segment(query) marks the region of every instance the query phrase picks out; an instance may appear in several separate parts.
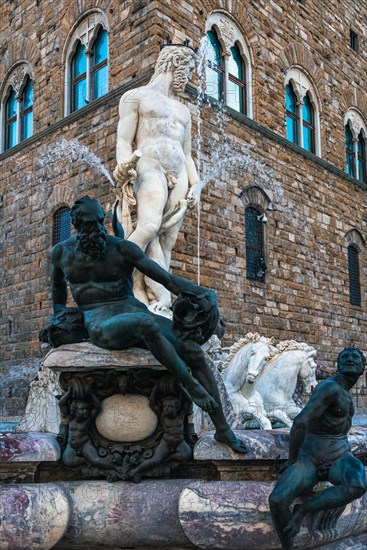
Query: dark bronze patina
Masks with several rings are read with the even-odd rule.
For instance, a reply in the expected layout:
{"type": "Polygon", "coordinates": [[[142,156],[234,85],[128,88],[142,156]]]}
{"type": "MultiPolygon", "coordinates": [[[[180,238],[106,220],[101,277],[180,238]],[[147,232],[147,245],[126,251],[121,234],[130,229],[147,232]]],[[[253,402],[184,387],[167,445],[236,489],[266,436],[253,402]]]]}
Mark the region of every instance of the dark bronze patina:
{"type": "Polygon", "coordinates": [[[367,486],[363,464],[351,452],[347,434],[351,426],[354,408],[350,391],[364,371],[366,360],[360,349],[346,348],[339,355],[337,363],[338,372],[317,386],[309,402],[295,419],[290,434],[289,459],[282,469],[282,474],[269,498],[270,508],[274,524],[284,550],[293,549],[294,538],[300,529],[301,523],[306,514],[326,510],[337,509],[361,497],[366,491],[367,486]],[[334,485],[323,491],[311,493],[317,482],[327,480],[334,485]],[[302,503],[295,505],[291,514],[290,506],[297,497],[302,497],[302,503]]]}
{"type": "Polygon", "coordinates": [[[215,438],[238,452],[247,452],[244,443],[236,437],[225,419],[215,378],[206,360],[200,345],[212,335],[218,323],[219,317],[215,294],[211,291],[171,274],[149,259],[134,243],[107,234],[104,224],[104,212],[98,201],[87,196],[75,202],[72,211],[72,220],[78,235],[54,246],[51,256],[53,267],[52,297],[55,316],[66,307],[68,282],[73,297],[82,314],[85,327],[92,342],[99,347],[112,350],[119,350],[134,346],[144,347],[150,350],[156,359],[177,378],[195,403],[209,414],[216,428],[215,438]],[[180,295],[178,305],[173,307],[174,321],[153,314],[139,301],[134,297],[132,287],[132,273],[135,268],[164,286],[175,295],[180,295]]]}

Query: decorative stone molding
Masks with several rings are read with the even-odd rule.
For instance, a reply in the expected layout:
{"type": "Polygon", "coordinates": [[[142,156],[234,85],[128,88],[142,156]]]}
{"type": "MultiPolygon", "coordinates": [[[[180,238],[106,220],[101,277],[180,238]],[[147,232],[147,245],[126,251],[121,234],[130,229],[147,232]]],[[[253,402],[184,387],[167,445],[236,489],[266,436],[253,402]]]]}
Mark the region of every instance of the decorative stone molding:
{"type": "MultiPolygon", "coordinates": [[[[320,114],[322,110],[322,103],[318,95],[316,86],[311,81],[304,71],[303,67],[298,66],[293,66],[288,69],[285,77],[284,86],[286,86],[291,83],[299,104],[301,108],[303,104],[303,98],[308,94],[314,111],[315,137],[315,151],[316,155],[321,156],[321,135],[320,114]]],[[[300,110],[300,118],[302,118],[302,108],[300,110]]]]}
{"type": "Polygon", "coordinates": [[[268,194],[264,190],[257,186],[253,185],[243,190],[240,196],[241,199],[244,204],[245,208],[252,207],[250,206],[256,207],[260,207],[264,211],[270,207],[272,200],[268,194]]]}
{"type": "Polygon", "coordinates": [[[71,61],[74,54],[79,43],[85,46],[85,52],[87,56],[87,100],[90,101],[89,94],[90,59],[94,42],[101,27],[109,32],[109,23],[105,14],[100,9],[92,9],[84,13],[76,22],[71,29],[66,40],[62,56],[62,60],[65,65],[64,111],[65,116],[70,115],[70,101],[69,101],[71,85],[71,61]]]}
{"type": "MultiPolygon", "coordinates": [[[[246,106],[247,116],[252,119],[253,115],[252,88],[252,71],[253,57],[248,42],[239,28],[229,15],[221,11],[214,11],[207,17],[205,28],[205,33],[213,29],[216,31],[219,41],[223,50],[223,54],[226,59],[230,56],[230,48],[236,45],[239,49],[244,62],[245,68],[247,97],[246,98],[246,106]]],[[[228,72],[227,61],[225,67],[226,79],[228,76],[228,72]]]]}
{"type": "Polygon", "coordinates": [[[366,243],[364,239],[359,231],[355,229],[351,229],[351,230],[347,232],[344,238],[346,247],[353,245],[357,248],[359,252],[362,252],[366,245],[366,243]]]}
{"type": "Polygon", "coordinates": [[[360,113],[354,108],[350,108],[345,114],[344,119],[344,126],[349,125],[352,132],[354,138],[357,139],[361,131],[365,139],[367,136],[367,126],[362,117],[360,113]]]}
{"type": "Polygon", "coordinates": [[[70,59],[75,51],[77,42],[80,41],[85,46],[87,51],[92,46],[99,28],[102,26],[105,30],[109,31],[109,24],[106,15],[101,11],[92,10],[83,14],[72,27],[66,40],[65,46],[63,51],[62,58],[63,63],[67,63],[70,59]]]}
{"type": "MultiPolygon", "coordinates": [[[[7,73],[3,83],[0,89],[0,153],[3,152],[5,145],[4,130],[3,132],[6,118],[6,103],[12,90],[15,90],[17,99],[17,121],[19,121],[20,111],[20,99],[28,78],[30,78],[33,82],[33,71],[31,65],[26,61],[17,61],[10,69],[7,73]]],[[[20,124],[17,124],[17,143],[20,143],[20,124]]]]}
{"type": "Polygon", "coordinates": [[[342,117],[349,109],[353,109],[360,113],[363,119],[367,121],[367,94],[360,89],[350,86],[346,90],[341,96],[340,101],[340,113],[342,117]]]}
{"type": "Polygon", "coordinates": [[[302,43],[292,42],[280,53],[280,61],[283,66],[283,72],[287,73],[290,67],[295,66],[301,67],[311,78],[316,85],[317,89],[321,89],[323,72],[316,64],[310,52],[302,43]]]}
{"type": "Polygon", "coordinates": [[[19,61],[11,67],[7,74],[3,84],[0,90],[1,98],[1,102],[4,103],[7,98],[9,87],[12,87],[15,91],[18,97],[19,97],[23,89],[25,84],[28,76],[32,81],[34,80],[33,71],[31,65],[26,61],[19,61]]]}
{"type": "Polygon", "coordinates": [[[74,202],[75,198],[74,194],[70,186],[65,184],[57,184],[54,188],[45,206],[47,210],[48,215],[52,214],[59,208],[64,205],[69,206],[74,202]]]}

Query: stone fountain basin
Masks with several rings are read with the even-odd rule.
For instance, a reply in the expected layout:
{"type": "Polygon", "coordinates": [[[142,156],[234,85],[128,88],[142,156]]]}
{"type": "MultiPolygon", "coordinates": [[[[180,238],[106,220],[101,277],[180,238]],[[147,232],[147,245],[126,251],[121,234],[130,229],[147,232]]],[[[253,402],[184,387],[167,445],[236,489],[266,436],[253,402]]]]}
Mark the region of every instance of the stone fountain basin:
{"type": "MultiPolygon", "coordinates": [[[[42,477],[43,467],[55,468],[60,452],[55,436],[47,433],[3,433],[0,437],[1,474],[8,468],[1,490],[0,500],[3,504],[4,527],[0,544],[0,550],[57,549],[63,550],[144,548],[165,549],[203,548],[233,550],[269,550],[281,549],[272,524],[267,500],[277,478],[273,459],[286,460],[290,430],[280,430],[236,432],[250,448],[248,455],[239,455],[214,440],[212,433],[208,433],[197,442],[194,452],[194,464],[215,467],[216,474],[209,479],[169,479],[144,481],[139,484],[127,482],[109,483],[105,481],[83,480],[65,481],[61,479],[47,483],[37,483],[42,477]],[[33,478],[28,477],[25,483],[11,483],[10,467],[14,476],[27,466],[29,472],[33,463],[33,478]]],[[[295,540],[295,549],[321,548],[325,550],[366,549],[363,533],[367,530],[367,495],[347,506],[336,522],[330,516],[327,529],[316,528],[326,523],[324,518],[306,518],[300,533],[295,540]]],[[[353,427],[349,436],[354,453],[362,459],[367,457],[367,428],[353,427]]]]}

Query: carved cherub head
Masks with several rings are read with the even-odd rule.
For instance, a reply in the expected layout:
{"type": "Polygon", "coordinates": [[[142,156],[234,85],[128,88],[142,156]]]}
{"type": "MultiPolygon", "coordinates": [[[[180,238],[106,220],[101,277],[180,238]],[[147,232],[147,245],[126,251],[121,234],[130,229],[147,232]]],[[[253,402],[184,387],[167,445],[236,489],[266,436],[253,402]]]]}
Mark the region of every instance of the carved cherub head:
{"type": "Polygon", "coordinates": [[[168,417],[169,418],[176,418],[180,412],[182,408],[182,403],[180,399],[176,397],[172,396],[168,396],[163,399],[162,409],[164,416],[168,417]]]}

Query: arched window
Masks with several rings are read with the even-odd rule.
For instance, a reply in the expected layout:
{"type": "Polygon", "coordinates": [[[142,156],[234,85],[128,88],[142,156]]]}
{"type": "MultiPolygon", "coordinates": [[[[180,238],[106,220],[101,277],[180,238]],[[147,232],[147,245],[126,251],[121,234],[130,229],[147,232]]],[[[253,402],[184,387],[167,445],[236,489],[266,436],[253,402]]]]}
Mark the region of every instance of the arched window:
{"type": "Polygon", "coordinates": [[[33,84],[29,77],[23,91],[20,110],[21,126],[21,141],[27,139],[32,136],[33,132],[33,84]]]}
{"type": "Polygon", "coordinates": [[[252,92],[252,58],[249,45],[236,23],[228,16],[222,12],[212,12],[206,22],[207,51],[206,86],[207,95],[225,103],[228,107],[249,117],[253,117],[252,92]]]}
{"type": "Polygon", "coordinates": [[[367,170],[366,147],[366,142],[361,131],[358,137],[357,149],[358,163],[358,178],[363,182],[367,183],[367,170]]]}
{"type": "Polygon", "coordinates": [[[71,224],[71,219],[70,208],[66,206],[63,206],[56,211],[53,216],[52,246],[69,238],[70,238],[71,224]]]}
{"type": "Polygon", "coordinates": [[[310,79],[300,67],[293,67],[288,70],[285,78],[286,132],[286,136],[288,140],[313,153],[321,157],[320,109],[321,103],[315,88],[310,79]]]}
{"type": "Polygon", "coordinates": [[[97,35],[93,48],[92,78],[93,95],[93,99],[96,99],[106,94],[108,90],[108,70],[107,66],[108,54],[108,35],[106,30],[101,27],[97,35]]]}
{"type": "Polygon", "coordinates": [[[348,259],[349,281],[349,287],[350,305],[361,306],[361,297],[360,276],[359,253],[358,249],[353,245],[348,245],[348,259]]]}
{"type": "Polygon", "coordinates": [[[345,128],[345,136],[346,158],[346,171],[350,176],[355,177],[356,173],[355,156],[353,136],[352,132],[348,123],[345,128]]]}
{"type": "Polygon", "coordinates": [[[239,47],[236,45],[230,48],[230,55],[228,59],[228,78],[226,86],[227,88],[226,94],[227,100],[227,105],[231,108],[239,112],[246,114],[246,104],[245,100],[246,96],[246,90],[245,71],[244,64],[239,47]]]}
{"type": "Polygon", "coordinates": [[[247,278],[257,280],[261,282],[265,282],[265,272],[267,268],[264,255],[264,224],[262,220],[262,214],[256,209],[252,207],[248,207],[245,211],[246,246],[246,274],[247,278]]]}
{"type": "Polygon", "coordinates": [[[287,139],[292,142],[298,144],[299,142],[299,112],[297,104],[297,98],[292,85],[288,84],[286,87],[286,127],[287,139]]]}
{"type": "Polygon", "coordinates": [[[315,151],[315,137],[314,114],[314,110],[311,103],[310,98],[308,92],[303,99],[302,113],[303,135],[303,148],[314,153],[315,151]]]}
{"type": "Polygon", "coordinates": [[[33,135],[33,83],[30,74],[30,70],[27,64],[25,63],[16,66],[8,79],[8,85],[4,87],[4,94],[1,101],[1,117],[0,152],[10,149],[22,141],[26,140],[33,135]]]}
{"type": "Polygon", "coordinates": [[[17,103],[16,94],[15,90],[11,89],[8,99],[5,105],[5,150],[9,149],[17,144],[17,103]]]}
{"type": "Polygon", "coordinates": [[[223,99],[224,91],[224,64],[221,46],[215,31],[211,30],[207,32],[208,43],[206,75],[206,93],[211,97],[218,100],[218,101],[223,99]]]}
{"type": "Polygon", "coordinates": [[[367,134],[367,125],[362,115],[356,108],[352,107],[346,113],[344,117],[345,133],[346,166],[346,171],[349,175],[358,179],[364,182],[367,182],[366,138],[367,134]]]}
{"type": "Polygon", "coordinates": [[[72,59],[72,82],[71,86],[72,90],[72,105],[71,112],[75,111],[81,108],[86,105],[87,99],[87,86],[86,79],[87,75],[86,70],[87,60],[86,62],[85,47],[80,42],[77,47],[74,55],[72,59]]]}
{"type": "Polygon", "coordinates": [[[63,52],[63,59],[65,63],[65,116],[83,107],[90,102],[108,93],[108,19],[99,9],[95,8],[78,23],[74,27],[70,34],[63,52]]]}

